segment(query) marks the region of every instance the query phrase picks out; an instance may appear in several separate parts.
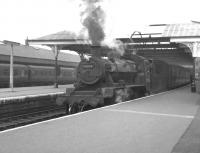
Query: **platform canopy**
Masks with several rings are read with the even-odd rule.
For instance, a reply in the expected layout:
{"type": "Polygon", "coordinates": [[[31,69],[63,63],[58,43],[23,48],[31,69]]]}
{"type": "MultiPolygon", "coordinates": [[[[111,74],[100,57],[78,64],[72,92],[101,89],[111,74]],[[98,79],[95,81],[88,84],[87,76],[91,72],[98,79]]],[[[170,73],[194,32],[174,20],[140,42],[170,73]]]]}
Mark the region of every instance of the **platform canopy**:
{"type": "Polygon", "coordinates": [[[184,38],[182,37],[189,38],[194,38],[192,39],[198,38],[199,41],[200,35],[200,24],[196,23],[185,23],[183,24],[172,24],[166,25],[166,27],[162,35],[163,37],[178,38],[184,38]]]}
{"type": "Polygon", "coordinates": [[[42,45],[49,46],[52,50],[54,52],[55,58],[55,81],[54,85],[57,89],[58,85],[58,56],[60,52],[60,50],[70,50],[75,51],[79,53],[80,51],[85,52],[89,50],[90,42],[89,40],[82,38],[84,37],[80,35],[76,35],[75,33],[67,31],[60,31],[60,32],[48,35],[34,39],[27,39],[26,42],[27,45],[42,45]]]}
{"type": "Polygon", "coordinates": [[[166,25],[166,27],[164,31],[162,36],[165,37],[170,37],[170,42],[173,42],[180,43],[187,46],[190,50],[192,52],[192,56],[195,57],[200,57],[200,22],[192,21],[192,23],[176,24],[172,24],[166,25]]]}
{"type": "Polygon", "coordinates": [[[165,52],[165,51],[173,53],[175,52],[179,52],[191,54],[191,52],[188,47],[180,43],[175,42],[171,42],[171,38],[169,37],[159,36],[155,36],[155,35],[150,33],[146,34],[140,33],[141,34],[137,34],[129,38],[117,38],[117,40],[119,40],[123,42],[126,46],[126,49],[131,51],[132,50],[136,50],[140,52],[141,51],[160,51],[165,52]],[[140,35],[140,37],[137,36],[140,35]]]}
{"type": "Polygon", "coordinates": [[[78,35],[72,32],[66,31],[60,31],[60,32],[48,35],[34,39],[27,39],[26,42],[27,44],[34,45],[43,45],[47,46],[52,47],[56,45],[57,46],[59,50],[70,50],[75,51],[80,54],[82,53],[85,54],[90,54],[92,49],[99,49],[103,55],[106,55],[109,50],[110,52],[110,49],[108,47],[104,46],[92,46],[91,41],[83,37],[85,36],[81,35],[78,35]]]}
{"type": "MultiPolygon", "coordinates": [[[[136,50],[139,55],[146,55],[150,54],[152,56],[149,58],[156,57],[156,55],[162,56],[164,59],[168,59],[172,57],[173,57],[173,62],[177,62],[177,59],[181,59],[181,60],[180,64],[187,63],[187,65],[191,65],[192,61],[192,58],[190,49],[186,46],[182,44],[170,41],[171,38],[167,36],[159,36],[152,34],[146,34],[136,33],[135,35],[128,38],[116,38],[116,39],[121,41],[126,45],[125,49],[129,51],[134,51],[136,50]]],[[[91,54],[92,50],[97,48],[100,52],[102,56],[107,56],[107,53],[112,50],[111,49],[105,46],[93,46],[89,40],[80,35],[77,35],[74,33],[66,31],[62,31],[57,33],[37,38],[38,39],[31,39],[27,40],[27,43],[33,45],[42,45],[51,46],[49,47],[57,46],[59,50],[70,50],[75,51],[80,54],[91,54]]]]}
{"type": "Polygon", "coordinates": [[[141,33],[139,32],[135,33],[134,31],[134,35],[133,33],[130,38],[116,38],[119,40],[123,42],[126,46],[126,50],[130,52],[134,52],[139,55],[143,56],[150,59],[157,59],[165,61],[168,63],[173,64],[181,65],[187,67],[192,67],[193,62],[192,55],[190,48],[189,48],[185,45],[181,43],[173,42],[170,41],[171,37],[164,36],[160,36],[161,34],[155,33],[141,33]]]}

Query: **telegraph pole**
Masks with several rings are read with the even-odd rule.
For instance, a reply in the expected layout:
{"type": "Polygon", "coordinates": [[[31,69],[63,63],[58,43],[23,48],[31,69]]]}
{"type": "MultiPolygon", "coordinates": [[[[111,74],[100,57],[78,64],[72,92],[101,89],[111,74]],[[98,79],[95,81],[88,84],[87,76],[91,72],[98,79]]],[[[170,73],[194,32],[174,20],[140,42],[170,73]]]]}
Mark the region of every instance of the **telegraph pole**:
{"type": "Polygon", "coordinates": [[[13,51],[14,46],[18,46],[21,44],[16,42],[4,40],[3,43],[11,46],[10,57],[10,78],[9,85],[11,89],[12,93],[14,90],[13,91],[14,85],[14,80],[13,77],[14,79],[13,69],[14,65],[13,67],[13,57],[14,49],[13,51]]]}

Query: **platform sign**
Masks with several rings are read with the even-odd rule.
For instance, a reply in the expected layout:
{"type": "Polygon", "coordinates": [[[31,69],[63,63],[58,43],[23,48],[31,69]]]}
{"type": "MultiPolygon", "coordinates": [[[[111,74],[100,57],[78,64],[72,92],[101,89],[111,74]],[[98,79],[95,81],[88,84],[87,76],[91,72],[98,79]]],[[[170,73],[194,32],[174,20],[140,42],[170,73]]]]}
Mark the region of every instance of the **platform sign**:
{"type": "Polygon", "coordinates": [[[194,62],[195,64],[195,78],[196,92],[200,93],[200,57],[196,57],[194,62]]]}

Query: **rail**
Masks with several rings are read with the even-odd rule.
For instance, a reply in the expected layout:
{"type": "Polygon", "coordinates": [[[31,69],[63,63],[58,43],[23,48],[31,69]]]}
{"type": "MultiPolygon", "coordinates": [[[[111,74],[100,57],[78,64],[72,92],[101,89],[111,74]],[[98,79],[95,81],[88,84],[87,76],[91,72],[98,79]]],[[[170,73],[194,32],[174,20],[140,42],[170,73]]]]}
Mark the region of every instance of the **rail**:
{"type": "Polygon", "coordinates": [[[34,110],[28,109],[20,114],[16,115],[12,115],[12,114],[1,116],[0,121],[0,131],[3,131],[8,129],[25,125],[38,122],[41,121],[58,117],[66,115],[65,114],[65,108],[64,106],[56,107],[55,109],[55,106],[49,106],[42,109],[36,110],[35,111],[35,107],[34,110]]]}

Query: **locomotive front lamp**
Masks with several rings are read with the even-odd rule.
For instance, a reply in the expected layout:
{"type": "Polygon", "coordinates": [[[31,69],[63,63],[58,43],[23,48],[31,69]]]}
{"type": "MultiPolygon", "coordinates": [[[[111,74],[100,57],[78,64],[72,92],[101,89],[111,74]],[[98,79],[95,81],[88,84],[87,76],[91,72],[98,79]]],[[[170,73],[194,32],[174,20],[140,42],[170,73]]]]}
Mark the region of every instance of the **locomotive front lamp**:
{"type": "Polygon", "coordinates": [[[14,49],[13,51],[14,46],[18,46],[21,44],[16,42],[4,40],[3,43],[7,45],[10,45],[11,46],[10,57],[10,78],[9,85],[11,89],[12,93],[13,91],[13,87],[14,81],[13,77],[14,79],[13,74],[13,55],[14,49]]]}

